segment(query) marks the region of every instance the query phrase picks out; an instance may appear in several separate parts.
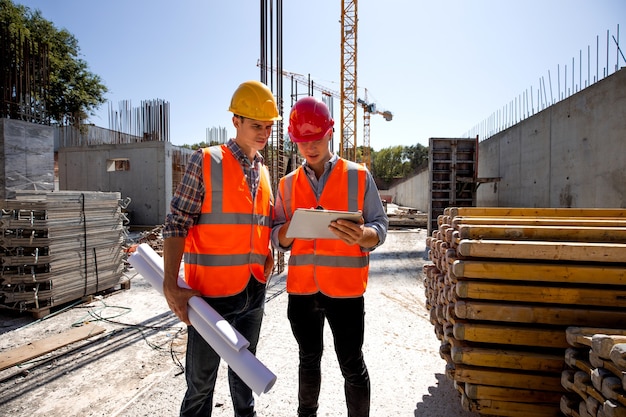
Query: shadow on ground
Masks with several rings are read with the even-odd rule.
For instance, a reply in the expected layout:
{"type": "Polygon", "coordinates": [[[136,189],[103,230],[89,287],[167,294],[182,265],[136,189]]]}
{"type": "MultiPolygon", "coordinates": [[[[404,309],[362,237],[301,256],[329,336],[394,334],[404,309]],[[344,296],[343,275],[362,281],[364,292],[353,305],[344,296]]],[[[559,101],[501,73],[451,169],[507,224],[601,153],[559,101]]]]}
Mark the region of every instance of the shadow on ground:
{"type": "Polygon", "coordinates": [[[437,381],[437,386],[432,386],[428,388],[429,394],[422,397],[421,401],[416,403],[416,407],[414,413],[414,417],[441,417],[445,416],[466,417],[476,417],[478,414],[464,410],[461,404],[461,400],[459,392],[455,389],[452,381],[442,374],[435,374],[437,381]]]}

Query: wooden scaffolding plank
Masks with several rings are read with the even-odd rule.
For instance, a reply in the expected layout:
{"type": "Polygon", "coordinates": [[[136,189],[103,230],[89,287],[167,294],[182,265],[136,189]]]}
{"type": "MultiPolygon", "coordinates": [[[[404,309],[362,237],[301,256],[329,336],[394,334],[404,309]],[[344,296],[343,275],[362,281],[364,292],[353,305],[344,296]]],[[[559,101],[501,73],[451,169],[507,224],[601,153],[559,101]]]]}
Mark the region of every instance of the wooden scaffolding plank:
{"type": "Polygon", "coordinates": [[[620,285],[626,285],[626,268],[622,265],[559,264],[536,262],[511,262],[495,260],[456,260],[452,266],[452,272],[457,277],[509,280],[532,281],[595,284],[620,285]]]}
{"type": "Polygon", "coordinates": [[[589,361],[589,357],[588,353],[583,349],[574,348],[570,347],[565,350],[564,359],[566,364],[575,369],[583,371],[587,374],[591,376],[592,367],[589,361]]]}
{"type": "MultiPolygon", "coordinates": [[[[622,381],[618,378],[614,376],[608,376],[603,378],[602,378],[599,384],[594,382],[594,388],[599,391],[606,398],[614,401],[624,407],[626,407],[626,394],[622,388],[622,381]]],[[[593,373],[592,375],[592,381],[593,379],[593,373]]]]}
{"type": "Polygon", "coordinates": [[[461,225],[516,225],[539,226],[575,226],[598,227],[626,227],[626,218],[621,218],[571,217],[474,217],[459,216],[452,218],[451,225],[454,229],[459,229],[461,225]]]}
{"type": "Polygon", "coordinates": [[[469,320],[513,322],[519,323],[560,325],[565,326],[591,326],[602,322],[608,326],[619,326],[626,322],[626,310],[622,308],[610,309],[600,309],[586,307],[550,306],[535,304],[514,304],[507,302],[469,300],[459,300],[454,303],[454,312],[457,318],[469,320]]]}
{"type": "Polygon", "coordinates": [[[569,346],[564,329],[540,328],[491,324],[468,322],[458,322],[453,325],[453,334],[456,339],[471,342],[488,343],[510,345],[536,347],[559,348],[566,348],[569,346]]]}
{"type": "Polygon", "coordinates": [[[620,334],[595,334],[592,338],[592,350],[601,358],[607,360],[611,360],[611,352],[614,346],[621,344],[626,344],[626,335],[620,334]]]}
{"type": "Polygon", "coordinates": [[[508,216],[544,216],[567,217],[619,217],[626,218],[626,210],[617,208],[535,208],[513,207],[451,207],[449,211],[451,216],[508,216]]]}
{"type": "Polygon", "coordinates": [[[613,346],[610,351],[609,356],[610,360],[618,367],[626,370],[626,343],[618,343],[613,346]]]}
{"type": "Polygon", "coordinates": [[[74,327],[67,331],[47,338],[35,341],[11,350],[5,351],[0,353],[0,371],[53,351],[59,348],[84,339],[103,333],[105,329],[96,325],[84,325],[86,326],[74,327]]]}
{"type": "Polygon", "coordinates": [[[589,306],[623,307],[626,296],[626,287],[619,287],[613,288],[607,287],[597,288],[579,287],[566,287],[542,285],[514,284],[505,284],[495,281],[459,281],[456,285],[456,294],[462,298],[519,302],[541,303],[589,306]]]}
{"type": "Polygon", "coordinates": [[[482,399],[472,400],[465,404],[462,398],[462,403],[468,410],[478,412],[483,415],[507,417],[562,417],[559,401],[553,404],[538,404],[510,401],[502,401],[482,399]]]}
{"type": "Polygon", "coordinates": [[[566,392],[561,383],[561,374],[542,374],[530,372],[518,371],[502,369],[477,367],[470,367],[462,365],[456,365],[454,371],[454,380],[458,382],[494,386],[534,390],[561,392],[566,392]]]}
{"type": "Polygon", "coordinates": [[[460,239],[490,239],[513,240],[537,240],[560,241],[599,242],[626,242],[626,227],[605,227],[561,226],[539,226],[519,225],[515,226],[507,225],[460,225],[458,229],[460,239]]]}
{"type": "Polygon", "coordinates": [[[572,347],[587,347],[592,348],[593,344],[593,335],[613,335],[626,336],[626,329],[620,328],[594,327],[571,326],[566,328],[566,337],[572,347]]]}
{"type": "Polygon", "coordinates": [[[464,389],[465,393],[469,399],[475,399],[508,401],[512,401],[530,403],[559,403],[563,393],[551,391],[542,391],[534,389],[519,389],[495,386],[481,385],[466,383],[464,389]]]}
{"type": "Polygon", "coordinates": [[[626,262],[626,244],[615,244],[568,242],[528,241],[484,240],[461,240],[456,251],[461,255],[467,257],[490,258],[525,259],[568,261],[606,262],[621,263],[626,262]]]}
{"type": "Polygon", "coordinates": [[[564,363],[563,354],[536,352],[538,351],[504,349],[500,347],[490,347],[472,346],[452,339],[451,342],[451,358],[455,364],[460,364],[493,368],[501,368],[523,370],[528,371],[551,372],[557,373],[563,369],[564,363]]]}
{"type": "Polygon", "coordinates": [[[562,395],[560,402],[560,408],[563,414],[569,417],[580,417],[580,414],[578,413],[581,400],[580,396],[573,394],[569,394],[562,395]]]}
{"type": "Polygon", "coordinates": [[[612,373],[618,378],[622,381],[622,386],[624,391],[626,391],[626,370],[617,366],[617,365],[610,360],[606,361],[599,357],[591,350],[589,353],[589,361],[592,366],[596,368],[603,368],[612,373]]]}

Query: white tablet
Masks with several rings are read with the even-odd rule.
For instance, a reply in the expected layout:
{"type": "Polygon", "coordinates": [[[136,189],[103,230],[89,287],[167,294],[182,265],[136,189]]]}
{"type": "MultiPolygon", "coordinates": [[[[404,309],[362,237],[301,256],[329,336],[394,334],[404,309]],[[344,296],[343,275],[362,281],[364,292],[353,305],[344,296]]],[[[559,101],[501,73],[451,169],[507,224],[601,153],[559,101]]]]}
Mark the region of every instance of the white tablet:
{"type": "Polygon", "coordinates": [[[310,209],[297,209],[294,214],[286,234],[287,238],[324,239],[339,239],[336,235],[327,228],[331,222],[340,219],[346,219],[355,222],[360,222],[362,214],[357,212],[337,211],[332,210],[310,209]]]}

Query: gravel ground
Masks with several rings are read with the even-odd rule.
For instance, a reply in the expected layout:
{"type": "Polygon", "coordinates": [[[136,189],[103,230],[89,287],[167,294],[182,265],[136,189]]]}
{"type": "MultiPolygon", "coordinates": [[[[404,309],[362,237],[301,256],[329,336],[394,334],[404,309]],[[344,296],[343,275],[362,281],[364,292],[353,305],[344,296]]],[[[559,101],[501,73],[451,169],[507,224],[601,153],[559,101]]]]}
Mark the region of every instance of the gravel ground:
{"type": "MultiPolygon", "coordinates": [[[[27,316],[0,310],[0,357],[8,350],[67,330],[81,323],[90,322],[105,328],[104,333],[59,349],[26,364],[0,371],[0,416],[124,416],[176,416],[186,386],[181,370],[184,365],[185,330],[169,310],[162,296],[131,268],[126,275],[132,280],[130,288],[54,313],[43,320],[35,321],[27,316]]],[[[468,417],[479,415],[462,410],[459,396],[445,375],[445,361],[439,357],[439,344],[426,311],[422,268],[425,262],[425,229],[390,231],[386,243],[371,254],[370,280],[366,295],[366,330],[364,352],[372,384],[371,416],[468,417]]],[[[257,398],[258,417],[280,417],[295,416],[297,407],[297,347],[286,317],[287,295],[284,291],[285,272],[272,277],[268,290],[266,310],[257,357],[278,376],[276,383],[269,392],[257,398]]],[[[326,325],[325,348],[319,417],[346,416],[343,382],[335,357],[330,330],[326,325]]],[[[216,388],[214,416],[233,416],[226,378],[226,365],[222,364],[216,388]]]]}

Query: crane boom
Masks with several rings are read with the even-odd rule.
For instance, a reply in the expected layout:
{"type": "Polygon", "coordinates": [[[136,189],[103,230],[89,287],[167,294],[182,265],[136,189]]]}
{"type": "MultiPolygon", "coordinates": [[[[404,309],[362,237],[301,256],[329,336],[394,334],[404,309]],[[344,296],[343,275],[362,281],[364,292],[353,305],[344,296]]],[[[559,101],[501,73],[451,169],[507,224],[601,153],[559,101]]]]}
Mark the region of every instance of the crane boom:
{"type": "MultiPolygon", "coordinates": [[[[312,95],[313,90],[317,90],[323,95],[330,96],[339,99],[341,96],[340,92],[337,91],[324,86],[313,81],[310,76],[305,76],[301,74],[284,70],[281,71],[282,76],[291,80],[292,81],[292,85],[297,84],[307,87],[307,94],[312,95]]],[[[276,68],[272,68],[274,72],[278,72],[276,68]]],[[[257,62],[257,66],[261,66],[260,62],[257,62]]]]}

